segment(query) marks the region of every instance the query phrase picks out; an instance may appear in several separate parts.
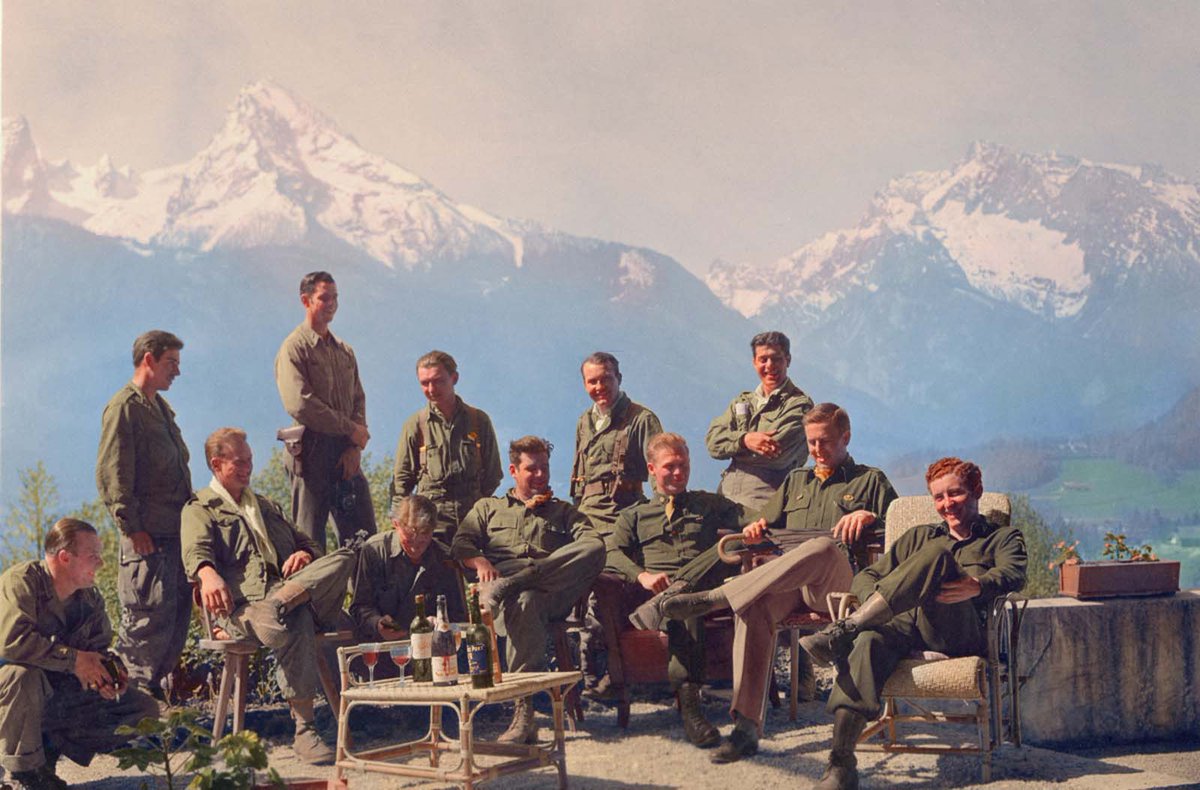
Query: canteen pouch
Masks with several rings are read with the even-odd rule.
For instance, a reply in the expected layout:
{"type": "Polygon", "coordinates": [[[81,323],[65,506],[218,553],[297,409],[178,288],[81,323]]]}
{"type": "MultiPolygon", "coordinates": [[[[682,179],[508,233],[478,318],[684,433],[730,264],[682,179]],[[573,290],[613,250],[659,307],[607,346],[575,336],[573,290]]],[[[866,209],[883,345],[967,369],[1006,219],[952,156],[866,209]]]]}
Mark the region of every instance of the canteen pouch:
{"type": "Polygon", "coordinates": [[[285,467],[292,477],[300,477],[302,473],[302,467],[301,454],[303,449],[302,442],[306,427],[302,425],[297,425],[277,430],[276,438],[284,443],[286,454],[284,461],[285,467]]]}

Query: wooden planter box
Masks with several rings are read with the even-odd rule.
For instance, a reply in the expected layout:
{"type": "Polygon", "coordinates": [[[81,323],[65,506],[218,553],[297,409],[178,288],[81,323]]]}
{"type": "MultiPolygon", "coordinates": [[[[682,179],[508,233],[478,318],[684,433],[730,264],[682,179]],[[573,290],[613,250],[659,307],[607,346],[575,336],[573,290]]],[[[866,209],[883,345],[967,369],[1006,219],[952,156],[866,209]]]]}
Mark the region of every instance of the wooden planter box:
{"type": "Polygon", "coordinates": [[[1151,561],[1099,561],[1060,565],[1060,594],[1081,599],[1133,596],[1171,595],[1179,591],[1180,562],[1169,560],[1151,561]]]}

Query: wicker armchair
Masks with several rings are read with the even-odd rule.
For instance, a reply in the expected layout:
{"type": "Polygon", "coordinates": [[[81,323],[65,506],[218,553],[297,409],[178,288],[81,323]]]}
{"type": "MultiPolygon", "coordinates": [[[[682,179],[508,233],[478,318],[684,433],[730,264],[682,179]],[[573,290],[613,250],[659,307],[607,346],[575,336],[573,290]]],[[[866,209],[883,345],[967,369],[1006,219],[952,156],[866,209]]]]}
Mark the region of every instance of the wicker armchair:
{"type": "MultiPolygon", "coordinates": [[[[1026,601],[1015,593],[995,599],[987,615],[988,655],[953,658],[929,656],[915,657],[901,661],[882,689],[883,709],[879,718],[867,726],[860,739],[861,748],[877,747],[885,751],[943,754],[980,754],[982,781],[990,781],[992,752],[1005,740],[1020,747],[1019,689],[1022,682],[1017,663],[1020,624],[1026,601]],[[972,723],[978,730],[978,745],[919,745],[897,739],[897,724],[904,722],[947,723],[972,723]],[[948,713],[933,709],[938,701],[963,701],[974,707],[972,714],[948,713]],[[901,712],[901,701],[916,712],[901,712]],[[883,737],[883,743],[869,743],[877,734],[883,737]]],[[[929,496],[900,497],[889,506],[886,519],[885,548],[889,548],[906,531],[914,526],[941,521],[929,496]]],[[[1009,525],[1012,507],[1006,494],[984,492],[979,511],[993,523],[1009,525]]],[[[843,600],[841,616],[848,614],[853,598],[843,600]]]]}

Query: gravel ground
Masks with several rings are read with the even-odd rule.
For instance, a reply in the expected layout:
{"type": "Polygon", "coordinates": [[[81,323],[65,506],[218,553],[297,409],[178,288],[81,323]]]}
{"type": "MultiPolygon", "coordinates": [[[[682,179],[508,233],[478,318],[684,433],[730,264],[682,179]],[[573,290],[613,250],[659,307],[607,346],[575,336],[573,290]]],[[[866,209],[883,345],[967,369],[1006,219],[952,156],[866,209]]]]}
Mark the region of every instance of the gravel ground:
{"type": "MultiPolygon", "coordinates": [[[[577,788],[750,788],[809,787],[820,777],[829,745],[830,719],[819,702],[803,704],[798,722],[788,722],[786,708],[768,711],[767,733],[755,758],[724,766],[713,766],[705,754],[686,742],[672,700],[660,694],[655,699],[634,703],[629,731],[623,732],[617,726],[615,709],[590,701],[578,731],[567,735],[567,763],[571,786],[577,788]]],[[[1049,787],[1123,789],[1171,787],[1200,787],[1200,739],[1195,741],[1080,748],[1067,751],[1007,747],[994,759],[992,789],[1049,787]]],[[[978,758],[862,752],[859,759],[862,787],[947,788],[981,785],[978,758]]],[[[285,778],[331,778],[334,770],[300,765],[291,756],[289,722],[282,708],[251,711],[248,724],[269,740],[271,763],[285,778]]],[[[424,717],[409,711],[371,709],[370,715],[355,712],[351,724],[361,744],[412,739],[424,732],[424,717]]],[[[142,786],[142,776],[117,770],[115,760],[101,756],[85,769],[63,760],[58,774],[76,786],[97,790],[133,790],[142,786]]],[[[552,768],[499,779],[485,786],[496,788],[555,788],[558,782],[552,768]]],[[[443,786],[370,774],[350,773],[350,785],[365,788],[443,786]]],[[[506,710],[486,708],[477,716],[477,737],[495,737],[507,724],[506,710]]],[[[727,706],[718,690],[707,697],[706,713],[727,733],[727,706]]],[[[543,737],[549,733],[548,706],[539,715],[543,737]]],[[[320,721],[330,726],[329,714],[321,708],[320,721]]],[[[973,737],[970,729],[961,729],[964,742],[973,737]]]]}

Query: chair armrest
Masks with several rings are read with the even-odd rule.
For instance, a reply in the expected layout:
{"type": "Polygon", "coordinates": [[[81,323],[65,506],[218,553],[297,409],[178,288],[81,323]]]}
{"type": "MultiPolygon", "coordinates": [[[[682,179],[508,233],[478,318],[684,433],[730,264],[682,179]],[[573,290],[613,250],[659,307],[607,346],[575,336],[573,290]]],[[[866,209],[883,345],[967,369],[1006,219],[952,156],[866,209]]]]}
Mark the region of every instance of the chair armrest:
{"type": "Polygon", "coordinates": [[[831,616],[836,620],[844,619],[850,615],[859,603],[858,599],[850,592],[832,592],[827,594],[827,606],[831,616]]]}

